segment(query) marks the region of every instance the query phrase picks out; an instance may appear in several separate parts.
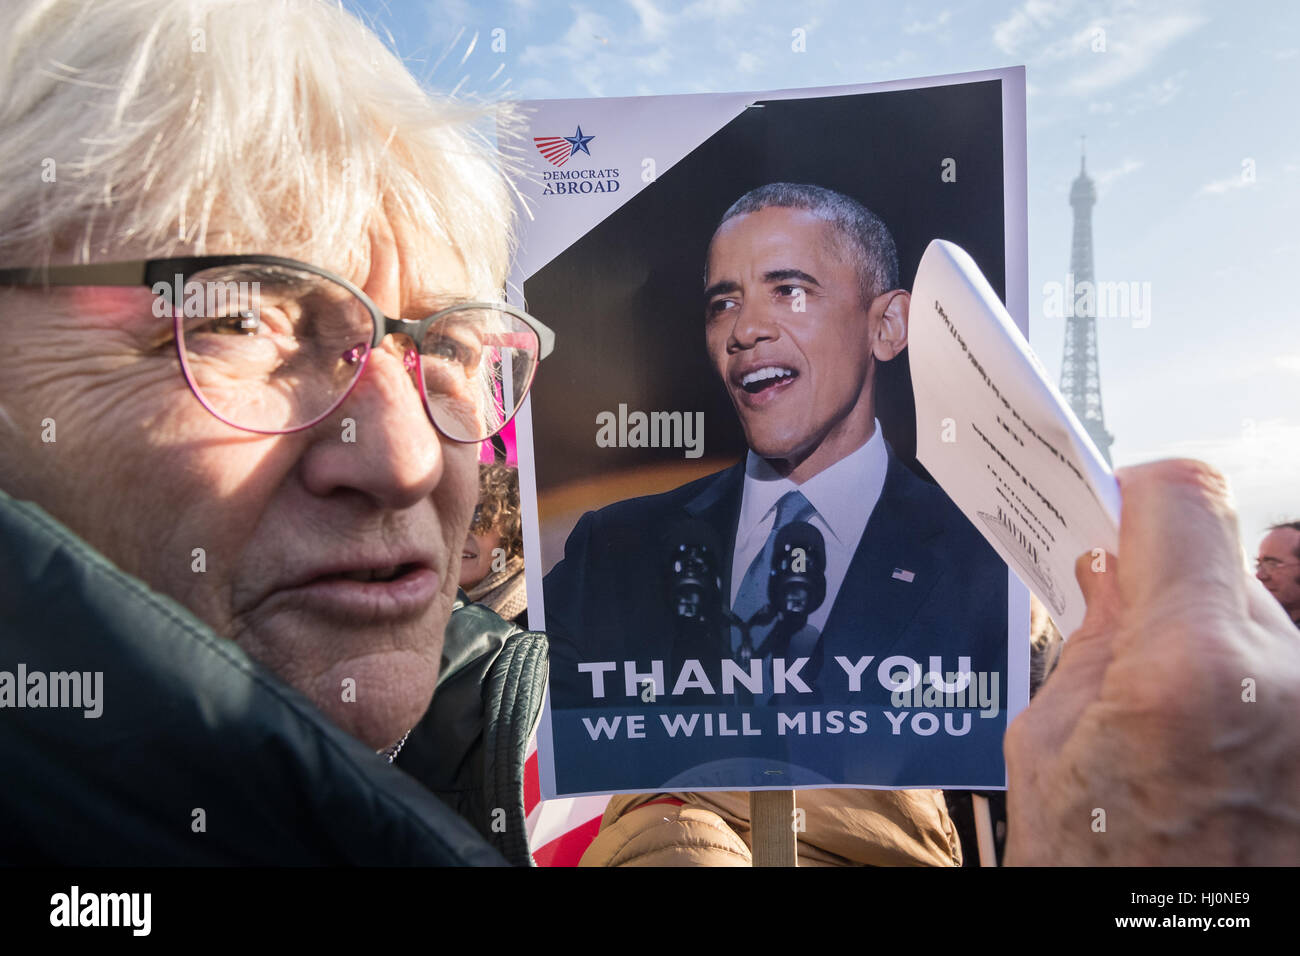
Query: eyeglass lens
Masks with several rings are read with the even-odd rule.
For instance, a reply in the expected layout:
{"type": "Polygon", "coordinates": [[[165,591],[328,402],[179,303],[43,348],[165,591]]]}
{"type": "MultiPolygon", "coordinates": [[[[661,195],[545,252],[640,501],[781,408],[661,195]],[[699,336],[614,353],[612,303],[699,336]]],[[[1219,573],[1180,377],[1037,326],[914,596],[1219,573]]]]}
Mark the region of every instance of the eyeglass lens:
{"type": "MultiPolygon", "coordinates": [[[[349,391],[364,368],[375,329],[369,308],[349,288],[321,275],[289,266],[248,264],[200,271],[186,280],[184,302],[176,303],[184,368],[197,396],[212,413],[235,426],[262,432],[281,432],[311,424],[332,410],[349,391]]],[[[418,344],[419,360],[408,352],[405,364],[417,387],[422,380],[428,411],[442,433],[457,441],[479,441],[495,433],[519,408],[537,361],[539,342],[530,326],[515,315],[493,308],[456,308],[429,325],[418,344]]]]}

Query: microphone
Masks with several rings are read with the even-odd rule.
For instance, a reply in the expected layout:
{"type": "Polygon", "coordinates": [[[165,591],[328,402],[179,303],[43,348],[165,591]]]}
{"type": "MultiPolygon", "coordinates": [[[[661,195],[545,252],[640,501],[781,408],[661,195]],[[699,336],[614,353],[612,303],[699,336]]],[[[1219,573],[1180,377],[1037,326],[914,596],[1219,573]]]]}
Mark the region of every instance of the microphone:
{"type": "Polygon", "coordinates": [[[789,618],[802,620],[822,606],[826,595],[826,557],[824,537],[819,530],[807,522],[794,521],[779,529],[773,547],[768,585],[768,602],[771,609],[789,618]]]}
{"type": "Polygon", "coordinates": [[[707,623],[717,618],[722,609],[722,548],[716,532],[708,523],[696,518],[687,518],[674,523],[664,537],[666,543],[664,564],[667,582],[667,599],[673,617],[681,622],[707,623]]]}

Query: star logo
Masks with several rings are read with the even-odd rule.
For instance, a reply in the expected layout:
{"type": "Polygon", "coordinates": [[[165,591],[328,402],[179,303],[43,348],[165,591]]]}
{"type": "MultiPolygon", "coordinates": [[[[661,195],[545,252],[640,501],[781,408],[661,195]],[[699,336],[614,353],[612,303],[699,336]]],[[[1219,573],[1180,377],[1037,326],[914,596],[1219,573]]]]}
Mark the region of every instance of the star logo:
{"type": "Polygon", "coordinates": [[[595,137],[593,136],[584,136],[579,124],[576,129],[576,134],[572,137],[564,137],[565,141],[571,144],[571,156],[580,151],[591,155],[587,143],[595,137]]]}
{"type": "Polygon", "coordinates": [[[594,135],[584,135],[579,124],[573,136],[558,136],[534,137],[535,146],[544,158],[554,166],[561,167],[579,151],[591,156],[588,143],[595,138],[594,135]]]}

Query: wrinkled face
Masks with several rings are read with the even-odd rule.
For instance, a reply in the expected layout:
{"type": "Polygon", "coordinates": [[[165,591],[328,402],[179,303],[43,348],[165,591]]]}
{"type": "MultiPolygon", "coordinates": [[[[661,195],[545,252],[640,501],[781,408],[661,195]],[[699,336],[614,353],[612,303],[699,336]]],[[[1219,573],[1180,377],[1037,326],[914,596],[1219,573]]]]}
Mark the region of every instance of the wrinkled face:
{"type": "Polygon", "coordinates": [[[1290,528],[1279,528],[1266,535],[1259,546],[1257,559],[1270,563],[1277,562],[1271,570],[1266,566],[1261,566],[1256,575],[1266,589],[1276,598],[1293,620],[1300,621],[1300,560],[1297,556],[1297,551],[1300,547],[1300,532],[1290,528]]]}
{"type": "MultiPolygon", "coordinates": [[[[0,357],[0,405],[14,422],[18,437],[0,448],[0,482],[10,494],[36,502],[128,572],[177,601],[311,699],[343,728],[376,749],[391,745],[424,714],[437,680],[444,632],[456,592],[462,548],[478,494],[477,446],[443,440],[431,426],[393,336],[374,352],[350,396],[332,416],[304,432],[267,437],[235,430],[206,411],[183,382],[174,348],[157,348],[160,320],[153,317],[150,290],[82,288],[0,293],[0,316],[8,342],[0,357]],[[40,441],[43,419],[55,420],[56,442],[40,441]],[[353,419],[353,441],[343,441],[343,419],[353,419]]],[[[357,274],[333,263],[391,317],[420,318],[465,295],[468,282],[460,257],[447,245],[408,241],[383,221],[372,231],[370,260],[357,274]]]]}
{"type": "Polygon", "coordinates": [[[727,220],[717,231],[710,246],[706,279],[706,344],[712,363],[729,393],[751,449],[760,456],[796,467],[805,461],[833,463],[859,447],[871,436],[874,416],[871,389],[873,325],[862,303],[858,271],[833,243],[832,226],[806,210],[771,207],[727,220]]]}
{"type": "Polygon", "coordinates": [[[459,586],[467,590],[475,586],[491,573],[493,561],[498,549],[504,552],[506,539],[500,534],[490,530],[485,533],[469,533],[462,550],[459,586]]]}

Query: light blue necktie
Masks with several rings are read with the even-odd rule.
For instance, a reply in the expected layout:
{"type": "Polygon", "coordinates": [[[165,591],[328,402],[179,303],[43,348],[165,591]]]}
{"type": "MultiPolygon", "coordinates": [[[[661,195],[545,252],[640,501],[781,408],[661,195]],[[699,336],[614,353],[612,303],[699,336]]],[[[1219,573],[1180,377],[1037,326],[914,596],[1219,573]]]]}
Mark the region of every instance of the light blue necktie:
{"type": "MultiPolygon", "coordinates": [[[[774,548],[777,535],[782,528],[795,521],[805,521],[816,512],[813,505],[796,489],[785,494],[777,503],[777,512],[772,529],[761,550],[747,570],[733,606],[733,611],[742,621],[746,621],[768,603],[768,585],[774,548]]],[[[757,703],[763,703],[770,695],[770,665],[766,661],[763,666],[767,691],[759,697],[757,703]]],[[[745,687],[737,687],[738,703],[743,705],[755,702],[745,687]]],[[[738,652],[742,644],[740,629],[735,629],[732,638],[732,653],[738,652]]],[[[759,639],[751,638],[753,647],[760,643],[759,639]]]]}

